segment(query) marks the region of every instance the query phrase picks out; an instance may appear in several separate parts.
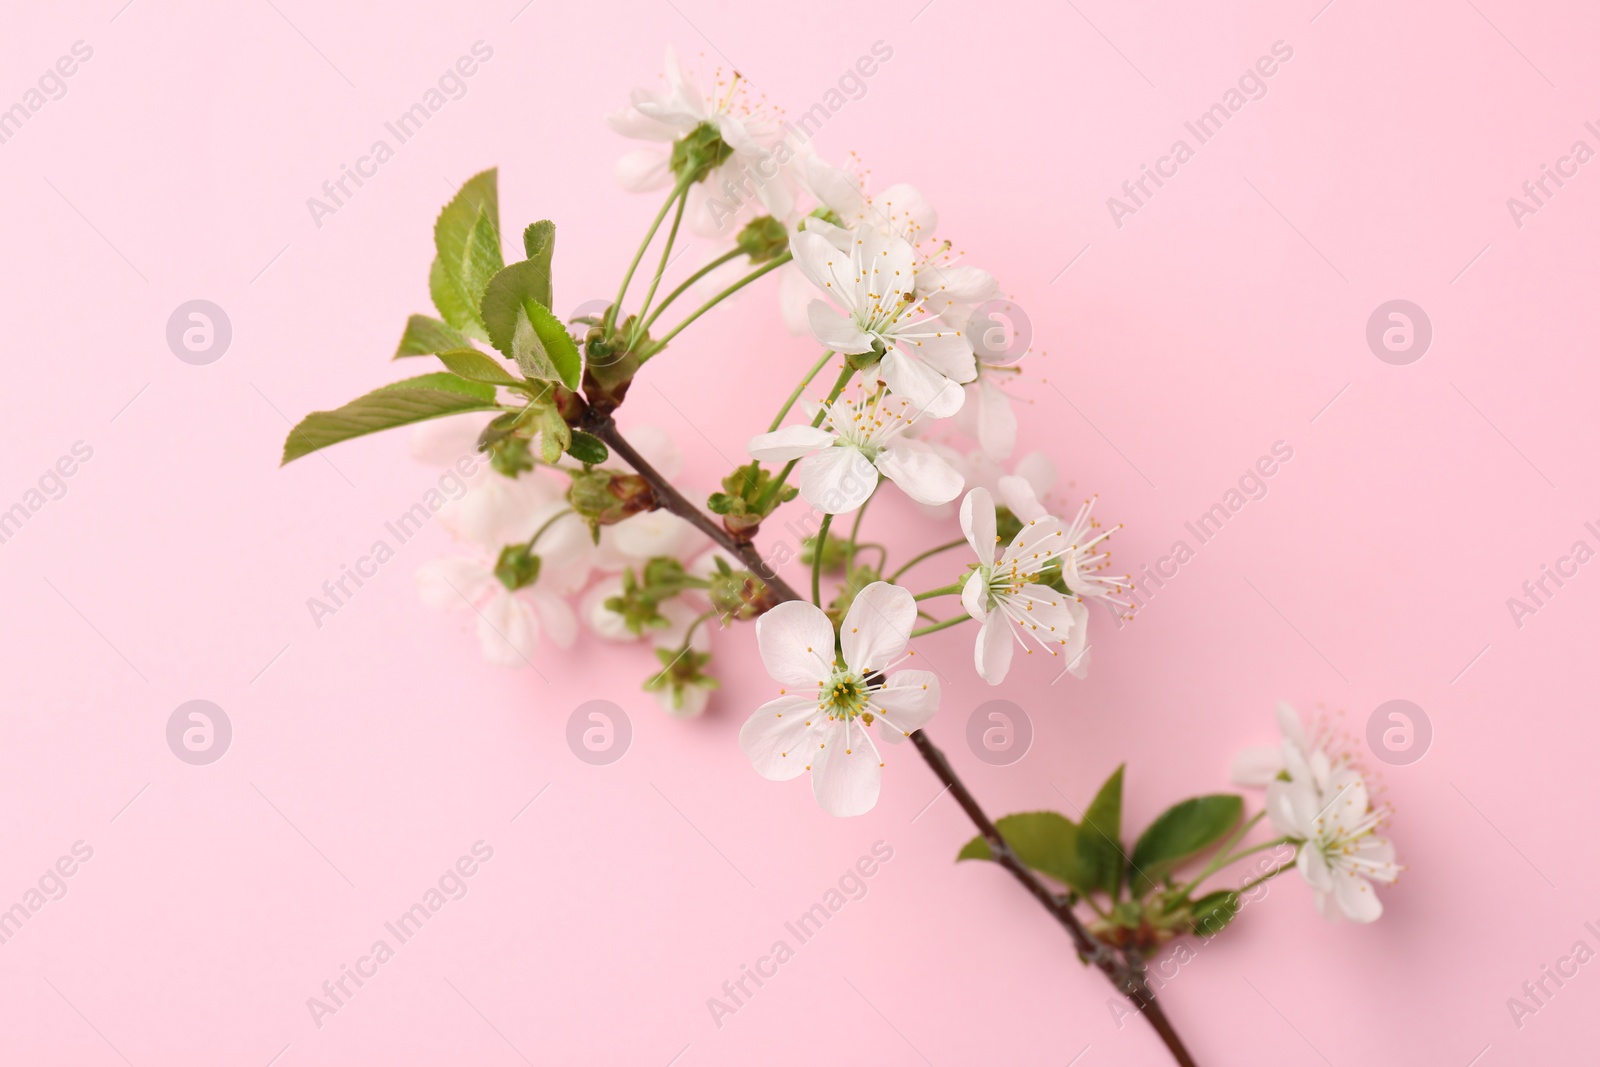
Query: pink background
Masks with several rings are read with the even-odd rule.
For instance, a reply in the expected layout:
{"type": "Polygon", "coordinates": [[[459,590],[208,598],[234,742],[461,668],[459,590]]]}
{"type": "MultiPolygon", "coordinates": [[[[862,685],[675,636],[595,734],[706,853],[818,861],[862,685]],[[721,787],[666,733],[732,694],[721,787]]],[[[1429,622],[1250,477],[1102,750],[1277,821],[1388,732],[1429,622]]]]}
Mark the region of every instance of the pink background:
{"type": "MultiPolygon", "coordinates": [[[[1157,1064],[1164,1055],[1143,1023],[1115,1024],[1105,982],[1077,966],[1059,929],[996,868],[951,864],[969,826],[930,774],[904,749],[893,754],[878,809],[852,822],[825,817],[804,787],[756,777],[734,744],[739,722],[769,692],[747,627],[721,637],[724,688],[705,719],[670,722],[636,686],[649,652],[596,645],[515,673],[484,665],[466,621],[421,607],[410,574],[447,545],[431,527],[319,631],[304,603],[435,480],[391,434],[278,470],[285,418],[338,404],[401,372],[385,364],[407,313],[426,310],[431,218],[461,179],[498,163],[506,226],[556,219],[558,299],[607,296],[657,201],[616,191],[608,172],[625,145],[601,119],[657,74],[663,45],[730,58],[772,101],[802,112],[879,39],[895,54],[817,139],[825,158],[862,152],[879,183],[918,183],[975,262],[992,268],[1033,319],[1051,387],[1030,376],[1022,451],[1043,447],[1123,531],[1118,563],[1151,564],[1278,439],[1295,458],[1122,632],[1098,615],[1090,680],[1051,687],[1044,663],[1021,664],[1003,692],[1032,713],[1034,750],[1010,768],[980,764],[962,742],[967,714],[993,693],[970,670],[970,631],[928,638],[924,653],[950,680],[931,732],[993,813],[1080,804],[1126,758],[1131,826],[1185,795],[1222,789],[1236,749],[1273,740],[1274,701],[1345,711],[1354,733],[1389,698],[1420,703],[1436,731],[1425,759],[1384,774],[1405,875],[1372,928],[1326,925],[1292,874],[1162,993],[1202,1064],[1573,1063],[1592,1041],[1600,964],[1590,964],[1519,1030],[1505,1003],[1600,920],[1600,872],[1592,826],[1600,566],[1590,564],[1519,630],[1505,602],[1600,519],[1591,341],[1600,163],[1591,163],[1519,230],[1504,203],[1600,119],[1592,50],[1600,19],[1587,5],[1468,0],[1220,5],[815,2],[781,9],[717,2],[384,4],[105,2],[15,7],[0,38],[0,107],[81,39],[94,55],[1,152],[8,364],[0,506],[10,506],[79,439],[94,455],[0,552],[6,692],[0,727],[0,902],[10,904],[79,839],[95,854],[0,953],[0,1060],[34,1064],[666,1063],[1157,1064]],[[304,1002],[480,838],[495,854],[449,906],[319,1030],[304,1002]],[[854,902],[719,1030],[704,1005],[879,839],[895,854],[854,902]],[[480,38],[494,59],[337,214],[314,227],[304,203],[480,38]],[[1295,56],[1141,211],[1114,226],[1105,202],[1281,39],[1295,56]],[[634,747],[610,767],[580,764],[563,742],[570,710],[598,696],[630,710],[634,747]],[[1363,340],[1372,309],[1395,297],[1420,303],[1435,324],[1432,350],[1410,367],[1380,363],[1363,340]],[[164,743],[167,716],[194,697],[225,707],[236,735],[220,763],[188,767],[164,743]],[[219,363],[184,365],[163,340],[171,310],[197,296],[226,308],[235,337],[219,363]]],[[[771,284],[694,328],[637,386],[622,421],[665,426],[688,454],[687,482],[703,495],[816,350],[781,331],[771,284]]],[[[899,546],[920,547],[949,531],[898,529],[886,505],[867,524],[899,546]]]]}

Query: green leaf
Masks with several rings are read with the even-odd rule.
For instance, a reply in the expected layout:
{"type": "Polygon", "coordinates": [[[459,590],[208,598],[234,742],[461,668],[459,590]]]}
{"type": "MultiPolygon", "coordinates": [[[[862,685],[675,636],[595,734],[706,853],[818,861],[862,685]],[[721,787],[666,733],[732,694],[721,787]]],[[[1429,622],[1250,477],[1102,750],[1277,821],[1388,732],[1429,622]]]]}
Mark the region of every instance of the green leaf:
{"type": "Polygon", "coordinates": [[[582,359],[576,344],[562,323],[547,309],[536,303],[528,303],[519,318],[518,333],[514,338],[513,355],[526,376],[559,381],[571,390],[578,390],[582,372],[582,359]],[[522,322],[527,321],[532,330],[523,332],[522,322]],[[543,373],[533,374],[529,368],[539,368],[543,373]]]}
{"type": "Polygon", "coordinates": [[[438,372],[386,385],[333,411],[312,412],[291,430],[285,442],[281,463],[285,464],[317,450],[355,437],[436,417],[470,411],[496,409],[493,387],[463,379],[447,372],[438,372]]]}
{"type": "Polygon", "coordinates": [[[598,438],[583,431],[572,431],[571,442],[567,450],[569,454],[583,463],[590,465],[604,464],[609,457],[608,447],[598,438]]]}
{"type": "Polygon", "coordinates": [[[495,385],[514,385],[517,381],[500,363],[472,347],[440,352],[437,356],[449,371],[470,381],[495,385]]]}
{"type": "Polygon", "coordinates": [[[1121,820],[1124,766],[1120,766],[1103,785],[1085,812],[1078,840],[1078,854],[1084,868],[1089,872],[1091,885],[1115,897],[1120,892],[1125,863],[1121,842],[1121,820]]]}
{"type": "Polygon", "coordinates": [[[525,309],[529,301],[543,305],[538,296],[541,285],[548,282],[547,276],[542,275],[538,264],[531,260],[524,260],[507,266],[492,278],[484,292],[481,304],[481,314],[487,330],[489,339],[496,349],[509,356],[517,321],[517,312],[525,309]]]}
{"type": "Polygon", "coordinates": [[[422,315],[412,315],[409,319],[394,358],[441,353],[456,349],[471,348],[469,339],[443,321],[422,315]]]}
{"type": "Polygon", "coordinates": [[[577,390],[581,379],[582,359],[576,344],[567,330],[540,298],[541,293],[548,298],[548,269],[532,259],[507,266],[491,279],[483,295],[481,313],[491,343],[500,351],[516,360],[524,375],[530,378],[562,382],[567,388],[577,390]]]}
{"type": "MultiPolygon", "coordinates": [[[[1083,866],[1078,853],[1079,827],[1057,812],[1044,811],[1009,815],[997,820],[996,827],[1021,861],[1032,869],[1046,874],[1082,893],[1087,893],[1092,888],[1089,871],[1083,866]]],[[[979,836],[967,843],[958,855],[957,861],[972,859],[993,860],[991,850],[983,837],[979,836]]]]}
{"type": "Polygon", "coordinates": [[[1154,820],[1136,842],[1131,861],[1135,871],[1135,892],[1141,896],[1156,886],[1157,882],[1186,859],[1223,838],[1239,822],[1243,807],[1241,798],[1233,795],[1218,794],[1191,798],[1169,808],[1154,820]]]}
{"type": "Polygon", "coordinates": [[[436,306],[448,324],[473,336],[485,337],[479,305],[487,283],[504,266],[500,246],[496,171],[490,169],[470,179],[440,213],[434,228],[436,256],[430,271],[430,292],[436,306]]]}
{"type": "Polygon", "coordinates": [[[552,404],[541,409],[539,419],[541,458],[548,464],[555,464],[563,453],[569,449],[572,443],[572,430],[552,404]]]}
{"type": "Polygon", "coordinates": [[[1234,890],[1218,890],[1201,897],[1191,904],[1189,923],[1192,932],[1208,937],[1214,935],[1231,922],[1240,909],[1240,898],[1234,890]]]}
{"type": "Polygon", "coordinates": [[[441,211],[435,222],[434,233],[436,251],[447,260],[459,262],[464,260],[465,252],[480,215],[486,215],[492,223],[497,236],[499,215],[497,181],[497,170],[491,167],[467,180],[451,200],[441,211]]]}
{"type": "Polygon", "coordinates": [[[546,219],[530,224],[524,231],[524,246],[527,258],[525,262],[532,265],[535,285],[530,294],[547,308],[553,309],[552,257],[554,248],[555,230],[554,223],[546,219]]]}

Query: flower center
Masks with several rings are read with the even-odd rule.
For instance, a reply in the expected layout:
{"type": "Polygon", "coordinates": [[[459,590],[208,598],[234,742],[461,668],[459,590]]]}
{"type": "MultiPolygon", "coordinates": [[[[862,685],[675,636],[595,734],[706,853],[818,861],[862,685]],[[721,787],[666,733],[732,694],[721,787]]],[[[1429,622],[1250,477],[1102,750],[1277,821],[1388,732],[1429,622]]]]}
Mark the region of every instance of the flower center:
{"type": "Polygon", "coordinates": [[[1015,564],[1008,566],[998,564],[981,566],[980,569],[984,575],[988,599],[988,607],[993,608],[1001,598],[1015,597],[1021,594],[1026,584],[1036,582],[1038,578],[1038,574],[1022,572],[1015,564]]]}
{"type": "Polygon", "coordinates": [[[868,709],[868,700],[872,687],[869,681],[856,671],[845,668],[836,670],[821,688],[820,703],[830,718],[849,721],[859,717],[870,724],[874,718],[868,709]]]}
{"type": "Polygon", "coordinates": [[[828,412],[828,426],[837,436],[836,445],[854,448],[863,454],[869,462],[874,461],[892,439],[908,427],[911,421],[906,414],[907,403],[880,393],[854,402],[839,402],[828,412]]]}

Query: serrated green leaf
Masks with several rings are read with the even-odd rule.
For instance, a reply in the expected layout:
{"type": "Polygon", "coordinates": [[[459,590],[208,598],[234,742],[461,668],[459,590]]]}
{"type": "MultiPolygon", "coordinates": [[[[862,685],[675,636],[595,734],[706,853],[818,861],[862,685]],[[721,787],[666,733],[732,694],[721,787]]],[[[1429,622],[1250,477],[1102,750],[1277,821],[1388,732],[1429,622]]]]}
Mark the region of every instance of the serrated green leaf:
{"type": "Polygon", "coordinates": [[[379,431],[445,415],[496,408],[493,387],[469,381],[447,372],[438,372],[384,386],[335,410],[311,413],[291,430],[285,442],[281,463],[285,464],[329,445],[379,431]]]}
{"type": "Polygon", "coordinates": [[[1156,818],[1138,838],[1131,859],[1134,872],[1135,893],[1142,896],[1183,861],[1222,839],[1239,821],[1243,808],[1242,799],[1235,795],[1217,794],[1192,798],[1172,806],[1156,818]]]}
{"type": "Polygon", "coordinates": [[[480,215],[487,216],[494,228],[495,246],[498,250],[499,216],[497,179],[497,169],[491,168],[474,176],[464,183],[453,198],[441,211],[434,224],[434,236],[436,252],[447,261],[460,263],[465,261],[467,248],[480,215]]]}
{"type": "Polygon", "coordinates": [[[527,258],[525,262],[531,263],[536,285],[529,293],[544,306],[553,310],[553,286],[552,263],[555,235],[554,223],[548,220],[543,220],[530,224],[524,231],[524,247],[527,258]]]}
{"type": "Polygon", "coordinates": [[[434,228],[436,255],[430,273],[430,294],[446,323],[472,336],[485,337],[479,307],[484,290],[489,281],[503,266],[500,239],[496,172],[491,169],[471,178],[440,213],[434,228]]]}
{"type": "Polygon", "coordinates": [[[470,397],[493,403],[495,399],[495,392],[492,386],[467,380],[447,371],[436,371],[386,384],[373,392],[415,389],[457,392],[470,397]]]}
{"type": "Polygon", "coordinates": [[[548,276],[542,273],[539,264],[531,260],[523,260],[505,267],[492,278],[485,289],[481,303],[481,313],[491,345],[506,355],[512,355],[512,346],[519,310],[525,310],[529,302],[549,307],[538,298],[542,288],[547,292],[548,276]]]}
{"type": "Polygon", "coordinates": [[[582,359],[576,344],[564,326],[549,309],[549,263],[530,258],[502,269],[488,283],[483,294],[480,317],[495,348],[516,360],[526,376],[533,379],[559,381],[571,389],[577,390],[581,378],[582,359]]]}
{"type": "Polygon", "coordinates": [[[497,361],[475,349],[465,348],[438,353],[438,357],[450,372],[470,381],[495,385],[506,385],[515,384],[517,380],[497,361]]]}
{"type": "Polygon", "coordinates": [[[412,315],[408,319],[404,333],[395,354],[395,358],[441,353],[447,351],[471,347],[468,338],[443,321],[425,315],[412,315]]]}
{"type": "Polygon", "coordinates": [[[593,435],[580,431],[573,431],[567,452],[580,462],[590,465],[599,465],[605,463],[609,457],[609,450],[603,441],[593,435]]]}
{"type": "Polygon", "coordinates": [[[1090,874],[1090,883],[1115,897],[1120,890],[1126,861],[1121,847],[1121,820],[1124,766],[1120,766],[1102,786],[1084,813],[1078,841],[1078,853],[1084,867],[1090,874]]]}
{"type": "Polygon", "coordinates": [[[487,340],[487,332],[477,323],[477,314],[465,296],[464,287],[458,276],[453,276],[443,257],[435,256],[430,268],[429,281],[430,297],[445,322],[467,336],[487,340]]]}
{"type": "Polygon", "coordinates": [[[517,329],[513,336],[513,355],[526,377],[559,381],[572,391],[578,389],[582,371],[582,359],[576,344],[562,323],[547,308],[529,300],[519,312],[517,329]]]}
{"type": "MultiPolygon", "coordinates": [[[[1089,876],[1093,873],[1084,867],[1078,853],[1079,827],[1060,813],[1044,811],[1009,815],[996,821],[996,827],[1021,861],[1032,869],[1048,875],[1082,893],[1088,893],[1092,887],[1089,876]]],[[[993,860],[987,841],[980,836],[967,843],[958,855],[957,861],[972,859],[993,860]]]]}
{"type": "Polygon", "coordinates": [[[542,381],[552,381],[559,378],[559,372],[534,329],[526,307],[518,306],[515,312],[515,322],[511,340],[510,353],[527,379],[542,381]]]}

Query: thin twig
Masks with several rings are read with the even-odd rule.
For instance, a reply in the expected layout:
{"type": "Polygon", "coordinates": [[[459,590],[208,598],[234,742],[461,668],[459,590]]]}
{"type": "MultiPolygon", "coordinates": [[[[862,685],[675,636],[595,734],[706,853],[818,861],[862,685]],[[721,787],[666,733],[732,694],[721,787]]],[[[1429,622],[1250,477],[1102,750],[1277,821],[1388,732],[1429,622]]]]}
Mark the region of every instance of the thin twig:
{"type": "Polygon", "coordinates": [[[782,600],[805,600],[764,561],[751,542],[735,538],[681,494],[620,435],[614,422],[609,416],[585,419],[584,429],[602,440],[650,484],[661,508],[685,519],[738,559],[782,600]]]}
{"type": "MultiPolygon", "coordinates": [[[[1152,1025],[1179,1067],[1197,1067],[1145,980],[1142,959],[1131,948],[1126,959],[1091,933],[1076,916],[1068,899],[1056,895],[1014,852],[942,753],[921,729],[910,735],[915,748],[985,839],[994,860],[1009,873],[1064,927],[1082,961],[1095,965],[1152,1025]]],[[[661,507],[686,519],[747,565],[782,600],[805,601],[767,565],[751,543],[734,537],[687,500],[623,438],[609,415],[585,419],[584,428],[605,442],[651,485],[661,507]]]]}

